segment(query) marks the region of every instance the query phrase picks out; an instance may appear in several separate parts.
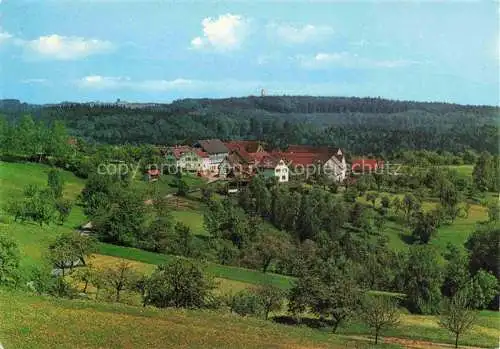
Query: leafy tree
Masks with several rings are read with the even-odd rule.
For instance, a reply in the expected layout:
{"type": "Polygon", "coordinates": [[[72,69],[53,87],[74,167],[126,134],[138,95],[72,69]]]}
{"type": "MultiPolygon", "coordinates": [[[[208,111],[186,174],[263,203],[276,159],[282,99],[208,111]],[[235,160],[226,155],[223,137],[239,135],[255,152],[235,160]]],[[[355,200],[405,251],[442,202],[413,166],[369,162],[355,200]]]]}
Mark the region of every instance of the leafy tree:
{"type": "Polygon", "coordinates": [[[488,205],[488,220],[489,222],[494,224],[499,222],[500,220],[500,209],[498,203],[495,203],[495,202],[488,205]]]}
{"type": "Polygon", "coordinates": [[[20,277],[19,273],[20,253],[17,245],[15,241],[3,234],[0,234],[0,284],[5,285],[15,285],[20,277]]]}
{"type": "Polygon", "coordinates": [[[61,172],[57,169],[53,168],[49,171],[48,176],[48,186],[56,199],[62,198],[64,186],[64,181],[62,177],[61,172]]]}
{"type": "Polygon", "coordinates": [[[441,263],[439,256],[431,246],[425,245],[415,245],[410,248],[405,270],[402,271],[402,275],[404,287],[403,292],[407,294],[406,301],[408,309],[413,312],[424,314],[430,314],[438,312],[441,299],[441,293],[442,277],[443,273],[441,263]]]}
{"type": "Polygon", "coordinates": [[[378,193],[374,192],[370,192],[366,194],[366,200],[372,203],[372,207],[376,208],[375,207],[376,201],[377,200],[379,196],[378,193]]]}
{"type": "Polygon", "coordinates": [[[484,270],[479,270],[474,276],[471,283],[470,288],[470,293],[469,302],[470,306],[476,309],[487,309],[488,307],[493,305],[493,309],[498,309],[498,307],[495,307],[493,302],[494,298],[498,296],[499,288],[499,282],[495,276],[491,273],[484,270]]]}
{"type": "Polygon", "coordinates": [[[345,202],[352,203],[356,202],[356,200],[358,196],[358,191],[355,186],[350,186],[344,191],[343,198],[345,202]]]}
{"type": "Polygon", "coordinates": [[[470,261],[469,265],[470,269],[473,274],[481,269],[493,273],[500,280],[499,255],[499,251],[498,247],[500,243],[500,228],[495,226],[487,226],[476,231],[470,236],[465,245],[470,253],[470,261]]]}
{"type": "Polygon", "coordinates": [[[479,190],[484,191],[490,190],[495,191],[496,187],[497,189],[498,177],[497,165],[494,161],[498,159],[493,158],[490,154],[486,152],[482,152],[477,160],[473,170],[473,179],[475,184],[479,190]]]}
{"type": "Polygon", "coordinates": [[[393,207],[396,214],[400,213],[399,212],[402,208],[402,203],[401,199],[397,196],[395,196],[392,202],[392,207],[393,207]]]}
{"type": "Polygon", "coordinates": [[[238,314],[242,316],[249,316],[247,315],[256,316],[260,316],[265,313],[264,305],[260,296],[255,292],[248,290],[243,290],[238,292],[233,296],[232,295],[231,300],[230,306],[231,310],[238,314]]]}
{"type": "Polygon", "coordinates": [[[85,265],[85,260],[89,255],[95,251],[96,247],[95,239],[91,237],[82,235],[76,232],[72,232],[63,234],[57,237],[55,241],[49,245],[48,256],[50,262],[57,268],[61,269],[63,277],[65,275],[65,271],[68,267],[71,271],[77,263],[80,262],[85,265]]]}
{"type": "Polygon", "coordinates": [[[256,238],[255,242],[248,246],[246,259],[251,264],[255,264],[259,266],[263,273],[267,272],[269,267],[273,261],[282,258],[286,256],[291,247],[288,237],[285,233],[270,231],[260,231],[256,238]]]}
{"type": "Polygon", "coordinates": [[[260,298],[264,311],[264,316],[267,321],[270,311],[279,311],[282,307],[285,296],[284,292],[279,288],[270,285],[266,285],[260,287],[256,289],[256,293],[260,298]]]}
{"type": "Polygon", "coordinates": [[[450,297],[454,296],[457,292],[466,288],[470,280],[470,275],[468,269],[468,257],[464,250],[454,245],[448,244],[445,256],[447,262],[444,273],[444,279],[442,289],[443,295],[450,297]]]}
{"type": "Polygon", "coordinates": [[[310,269],[299,278],[291,291],[289,309],[294,313],[302,312],[308,308],[318,315],[326,318],[329,317],[333,320],[333,331],[334,333],[340,324],[350,319],[357,310],[362,296],[362,292],[358,283],[353,275],[356,275],[353,267],[348,263],[335,263],[330,261],[316,264],[314,269],[310,269]]]}
{"type": "Polygon", "coordinates": [[[189,190],[189,187],[187,183],[184,179],[180,178],[177,181],[177,190],[176,195],[179,197],[184,197],[188,194],[189,190]]]}
{"type": "Polygon", "coordinates": [[[187,308],[202,308],[206,306],[206,298],[214,288],[214,284],[211,278],[207,277],[201,268],[193,262],[179,258],[167,264],[158,266],[154,273],[151,276],[147,286],[147,303],[162,308],[166,307],[187,308]]]}
{"type": "Polygon", "coordinates": [[[267,217],[269,215],[271,208],[271,194],[268,189],[266,185],[265,179],[262,175],[258,175],[252,178],[249,188],[253,202],[253,208],[256,214],[267,217]]]}
{"type": "Polygon", "coordinates": [[[116,192],[107,204],[100,207],[91,217],[95,230],[102,241],[127,246],[135,246],[141,238],[142,234],[146,227],[147,212],[147,208],[141,195],[133,191],[123,189],[116,192]]]}
{"type": "Polygon", "coordinates": [[[475,312],[468,307],[468,299],[462,293],[458,293],[449,300],[445,301],[438,323],[439,325],[454,334],[455,338],[455,348],[458,348],[458,345],[460,336],[469,331],[477,320],[475,312]]]}
{"type": "Polygon", "coordinates": [[[391,205],[391,203],[390,199],[387,195],[383,195],[385,196],[382,196],[381,201],[381,206],[386,209],[389,209],[391,205]]]}
{"type": "Polygon", "coordinates": [[[408,222],[412,213],[417,212],[420,207],[420,203],[413,194],[409,193],[410,194],[406,194],[401,202],[401,206],[404,211],[405,218],[408,222]]]}
{"type": "Polygon", "coordinates": [[[58,216],[57,221],[60,223],[58,224],[62,224],[66,221],[70,214],[72,209],[73,204],[72,201],[65,199],[60,199],[55,202],[56,209],[58,213],[58,216]]]}
{"type": "Polygon", "coordinates": [[[174,220],[168,208],[167,200],[164,198],[159,198],[154,201],[153,205],[152,220],[144,231],[144,233],[140,233],[138,238],[139,242],[138,245],[142,248],[155,252],[165,252],[169,249],[175,249],[173,241],[175,233],[174,228],[174,220]]]}
{"type": "Polygon", "coordinates": [[[441,204],[445,211],[452,221],[456,218],[459,212],[458,207],[459,202],[460,204],[460,198],[459,193],[455,186],[452,182],[448,180],[444,180],[441,184],[439,196],[441,204]]]}
{"type": "Polygon", "coordinates": [[[121,292],[127,289],[133,289],[135,282],[138,278],[138,275],[132,267],[130,263],[123,260],[114,266],[105,268],[102,272],[102,276],[106,284],[112,287],[115,293],[115,301],[118,302],[120,301],[121,292]]]}
{"type": "Polygon", "coordinates": [[[434,212],[426,212],[428,213],[419,212],[416,219],[416,224],[413,230],[412,234],[414,241],[421,242],[419,243],[425,244],[429,243],[431,239],[436,233],[438,225],[438,219],[434,212]]]}
{"type": "Polygon", "coordinates": [[[214,251],[215,256],[218,264],[227,265],[233,264],[239,255],[239,251],[237,247],[230,241],[223,239],[214,239],[209,243],[211,243],[211,247],[214,251]]]}
{"type": "Polygon", "coordinates": [[[400,314],[395,302],[386,296],[366,296],[362,304],[362,317],[364,321],[373,331],[375,335],[375,344],[378,344],[378,339],[381,333],[385,330],[396,326],[399,324],[400,314]]]}
{"type": "Polygon", "coordinates": [[[181,222],[177,222],[174,228],[175,232],[175,244],[177,253],[179,253],[184,256],[189,257],[194,253],[193,248],[193,235],[189,226],[186,225],[181,222]]]}

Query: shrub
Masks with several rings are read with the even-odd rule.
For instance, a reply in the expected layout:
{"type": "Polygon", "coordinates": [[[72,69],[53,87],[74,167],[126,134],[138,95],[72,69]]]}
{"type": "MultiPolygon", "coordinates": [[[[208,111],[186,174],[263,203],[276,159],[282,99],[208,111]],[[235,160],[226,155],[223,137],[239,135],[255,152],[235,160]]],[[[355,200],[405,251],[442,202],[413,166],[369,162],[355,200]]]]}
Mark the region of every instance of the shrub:
{"type": "Polygon", "coordinates": [[[263,303],[261,297],[254,292],[248,290],[244,290],[237,293],[232,297],[231,304],[231,310],[238,314],[242,316],[262,316],[264,313],[264,308],[263,303]]]}

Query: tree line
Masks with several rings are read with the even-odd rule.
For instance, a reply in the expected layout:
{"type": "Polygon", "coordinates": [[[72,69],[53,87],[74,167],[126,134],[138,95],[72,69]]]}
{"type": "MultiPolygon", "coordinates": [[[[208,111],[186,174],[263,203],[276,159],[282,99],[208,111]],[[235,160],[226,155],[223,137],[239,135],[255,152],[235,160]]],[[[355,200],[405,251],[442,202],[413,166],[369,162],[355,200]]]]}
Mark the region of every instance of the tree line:
{"type": "Polygon", "coordinates": [[[384,100],[377,98],[326,98],[314,97],[272,96],[224,99],[220,100],[196,99],[181,100],[154,108],[133,109],[116,106],[93,106],[86,104],[68,104],[30,109],[0,108],[0,112],[11,122],[19,125],[24,114],[29,112],[33,118],[49,124],[57,121],[65,123],[72,135],[94,142],[113,144],[157,144],[168,145],[190,143],[198,139],[208,138],[265,140],[272,146],[284,147],[289,144],[307,144],[339,146],[354,154],[370,154],[392,156],[396,150],[433,150],[446,151],[455,154],[473,150],[477,152],[488,151],[493,154],[498,154],[497,139],[498,130],[495,120],[499,108],[483,106],[464,106],[440,103],[424,103],[384,100]]]}

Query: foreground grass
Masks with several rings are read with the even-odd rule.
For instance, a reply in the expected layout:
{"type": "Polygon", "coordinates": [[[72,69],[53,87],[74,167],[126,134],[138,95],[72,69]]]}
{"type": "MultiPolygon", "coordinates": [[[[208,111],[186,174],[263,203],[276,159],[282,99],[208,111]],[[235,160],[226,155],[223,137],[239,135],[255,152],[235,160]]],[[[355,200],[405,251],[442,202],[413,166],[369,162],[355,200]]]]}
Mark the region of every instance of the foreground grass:
{"type": "Polygon", "coordinates": [[[231,314],[206,311],[168,310],[134,307],[118,304],[96,303],[92,301],[72,301],[40,297],[1,291],[0,300],[2,307],[2,316],[0,326],[1,342],[5,348],[27,349],[36,348],[44,349],[61,348],[105,348],[109,349],[118,348],[187,348],[198,349],[279,348],[303,349],[308,348],[353,348],[354,344],[326,333],[303,328],[285,326],[250,318],[243,318],[231,314]]]}

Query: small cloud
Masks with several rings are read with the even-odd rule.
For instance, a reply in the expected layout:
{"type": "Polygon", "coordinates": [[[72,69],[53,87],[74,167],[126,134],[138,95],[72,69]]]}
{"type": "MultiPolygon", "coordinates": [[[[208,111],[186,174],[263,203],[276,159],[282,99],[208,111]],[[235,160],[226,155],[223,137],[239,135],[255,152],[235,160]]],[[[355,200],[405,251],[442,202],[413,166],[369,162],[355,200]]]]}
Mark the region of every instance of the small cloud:
{"type": "Polygon", "coordinates": [[[44,84],[48,82],[48,80],[44,78],[31,78],[29,79],[25,79],[20,81],[24,84],[44,84]]]}
{"type": "Polygon", "coordinates": [[[411,65],[417,64],[420,62],[409,60],[400,59],[394,60],[381,60],[362,57],[357,54],[352,54],[348,52],[341,52],[337,53],[319,53],[313,56],[306,56],[302,55],[296,56],[296,59],[303,68],[308,69],[316,69],[345,68],[394,68],[405,67],[411,65]]]}
{"type": "Polygon", "coordinates": [[[54,35],[42,36],[37,39],[28,41],[20,40],[18,42],[25,50],[25,54],[30,58],[34,56],[40,58],[60,60],[76,60],[85,58],[92,55],[107,53],[114,49],[114,46],[111,42],[97,39],[89,39],[81,37],[69,37],[52,34],[54,35]]]}
{"type": "Polygon", "coordinates": [[[11,37],[12,39],[12,35],[10,33],[3,31],[2,32],[0,27],[0,44],[1,44],[6,41],[10,39],[11,37]]]}
{"type": "Polygon", "coordinates": [[[276,36],[283,41],[290,44],[301,44],[309,42],[317,42],[322,41],[334,34],[334,30],[329,26],[318,26],[310,24],[305,25],[301,26],[296,26],[288,24],[279,24],[273,23],[268,26],[268,30],[275,36],[276,36]]]}
{"type": "Polygon", "coordinates": [[[137,81],[133,80],[128,77],[113,77],[96,75],[92,75],[81,78],[76,82],[78,86],[83,88],[102,89],[128,89],[146,91],[163,91],[174,90],[180,88],[185,88],[191,86],[194,81],[186,79],[162,80],[143,80],[137,81]]]}
{"type": "Polygon", "coordinates": [[[249,22],[240,15],[224,14],[215,19],[209,17],[202,20],[203,31],[203,35],[195,38],[191,40],[191,45],[192,49],[210,48],[220,51],[232,50],[238,48],[244,40],[248,33],[249,26],[249,22]]]}

